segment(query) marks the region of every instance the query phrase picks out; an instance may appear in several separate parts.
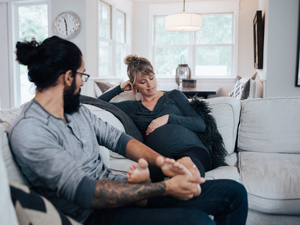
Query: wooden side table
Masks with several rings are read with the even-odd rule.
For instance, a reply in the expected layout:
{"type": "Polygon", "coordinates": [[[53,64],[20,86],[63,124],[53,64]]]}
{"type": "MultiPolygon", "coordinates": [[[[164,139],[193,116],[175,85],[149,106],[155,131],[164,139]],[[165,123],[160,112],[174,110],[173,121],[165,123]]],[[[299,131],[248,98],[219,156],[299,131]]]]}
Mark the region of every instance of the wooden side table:
{"type": "Polygon", "coordinates": [[[179,88],[176,86],[172,87],[168,87],[158,86],[158,88],[157,88],[159,91],[168,92],[174,89],[180,90],[181,91],[185,94],[187,98],[191,98],[195,96],[202,97],[206,99],[208,96],[209,95],[215,95],[220,91],[220,87],[204,88],[194,87],[196,88],[189,88],[183,87],[179,88]]]}

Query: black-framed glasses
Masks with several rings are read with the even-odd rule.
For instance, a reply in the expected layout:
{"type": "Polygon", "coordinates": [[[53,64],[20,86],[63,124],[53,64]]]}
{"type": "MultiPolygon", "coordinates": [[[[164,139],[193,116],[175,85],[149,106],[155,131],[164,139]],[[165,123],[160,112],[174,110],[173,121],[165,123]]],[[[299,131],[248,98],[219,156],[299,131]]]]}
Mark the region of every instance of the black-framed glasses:
{"type": "Polygon", "coordinates": [[[81,74],[81,77],[83,82],[87,82],[90,76],[91,75],[89,75],[85,73],[78,72],[76,73],[81,74]]]}

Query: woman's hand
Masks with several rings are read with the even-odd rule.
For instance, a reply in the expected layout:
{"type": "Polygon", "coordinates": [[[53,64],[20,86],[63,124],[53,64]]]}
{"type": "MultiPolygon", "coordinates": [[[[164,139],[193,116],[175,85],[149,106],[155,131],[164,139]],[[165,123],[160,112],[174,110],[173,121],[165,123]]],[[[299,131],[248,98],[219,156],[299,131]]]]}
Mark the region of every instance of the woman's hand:
{"type": "Polygon", "coordinates": [[[159,127],[163,126],[163,125],[167,124],[169,117],[168,113],[167,115],[162,116],[155,119],[150,123],[146,131],[146,135],[148,135],[153,132],[153,131],[159,127]]]}
{"type": "Polygon", "coordinates": [[[135,89],[134,91],[133,84],[129,81],[131,80],[126,80],[128,81],[124,82],[120,85],[121,89],[121,90],[126,91],[130,91],[131,89],[134,95],[135,93],[135,89]]]}

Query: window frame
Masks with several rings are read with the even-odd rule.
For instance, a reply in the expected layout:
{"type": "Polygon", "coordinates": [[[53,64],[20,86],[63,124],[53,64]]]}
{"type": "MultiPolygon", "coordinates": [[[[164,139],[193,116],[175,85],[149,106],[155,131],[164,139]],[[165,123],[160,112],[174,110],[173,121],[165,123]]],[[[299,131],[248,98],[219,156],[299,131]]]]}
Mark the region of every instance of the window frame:
{"type": "MultiPolygon", "coordinates": [[[[129,30],[131,16],[130,18],[130,12],[121,6],[120,6],[116,4],[110,0],[98,0],[98,4],[104,4],[110,7],[111,11],[110,32],[110,39],[102,38],[101,38],[99,34],[100,25],[98,22],[98,33],[97,31],[98,39],[98,54],[97,52],[98,59],[97,64],[98,62],[98,78],[110,78],[114,79],[119,78],[123,78],[127,75],[125,74],[117,74],[117,46],[121,46],[126,51],[125,56],[128,55],[131,46],[130,45],[130,34],[129,36],[130,28],[129,30]],[[109,69],[111,74],[100,74],[100,57],[99,53],[100,47],[100,41],[103,41],[108,43],[111,44],[111,49],[110,60],[111,64],[109,69]],[[124,43],[120,42],[117,41],[117,13],[119,12],[124,14],[124,43]]],[[[98,11],[98,21],[100,16],[98,11]]],[[[98,6],[98,10],[99,10],[99,5],[98,6]]]]}
{"type": "MultiPolygon", "coordinates": [[[[190,13],[209,14],[217,14],[232,13],[233,17],[233,25],[232,29],[233,33],[232,48],[232,63],[231,74],[227,76],[195,76],[195,66],[196,46],[199,44],[193,44],[193,46],[190,46],[189,52],[191,61],[189,64],[193,78],[200,79],[231,79],[237,76],[238,54],[238,33],[239,11],[239,0],[234,0],[229,2],[223,1],[216,5],[215,3],[206,1],[202,2],[194,2],[186,3],[186,12],[190,13]],[[199,11],[195,11],[195,9],[200,9],[199,11]]],[[[165,4],[150,4],[149,7],[149,54],[149,58],[153,63],[154,69],[155,67],[155,16],[165,16],[171,14],[178,13],[182,12],[182,3],[167,3],[165,4]]],[[[190,37],[190,44],[195,38],[196,32],[191,32],[190,37]]],[[[169,76],[163,75],[159,75],[159,78],[167,78],[174,79],[169,76]]]]}

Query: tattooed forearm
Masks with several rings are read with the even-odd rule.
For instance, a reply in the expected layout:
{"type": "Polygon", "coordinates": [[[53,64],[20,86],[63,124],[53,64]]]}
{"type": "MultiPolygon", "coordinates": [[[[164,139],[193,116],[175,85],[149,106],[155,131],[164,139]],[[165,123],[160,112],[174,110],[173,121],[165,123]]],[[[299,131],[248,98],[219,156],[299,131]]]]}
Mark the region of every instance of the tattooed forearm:
{"type": "Polygon", "coordinates": [[[96,189],[93,197],[92,204],[92,208],[109,208],[122,206],[143,200],[152,197],[159,196],[164,194],[167,185],[163,182],[159,183],[148,183],[134,184],[116,181],[106,180],[102,180],[97,182],[96,189]]]}

